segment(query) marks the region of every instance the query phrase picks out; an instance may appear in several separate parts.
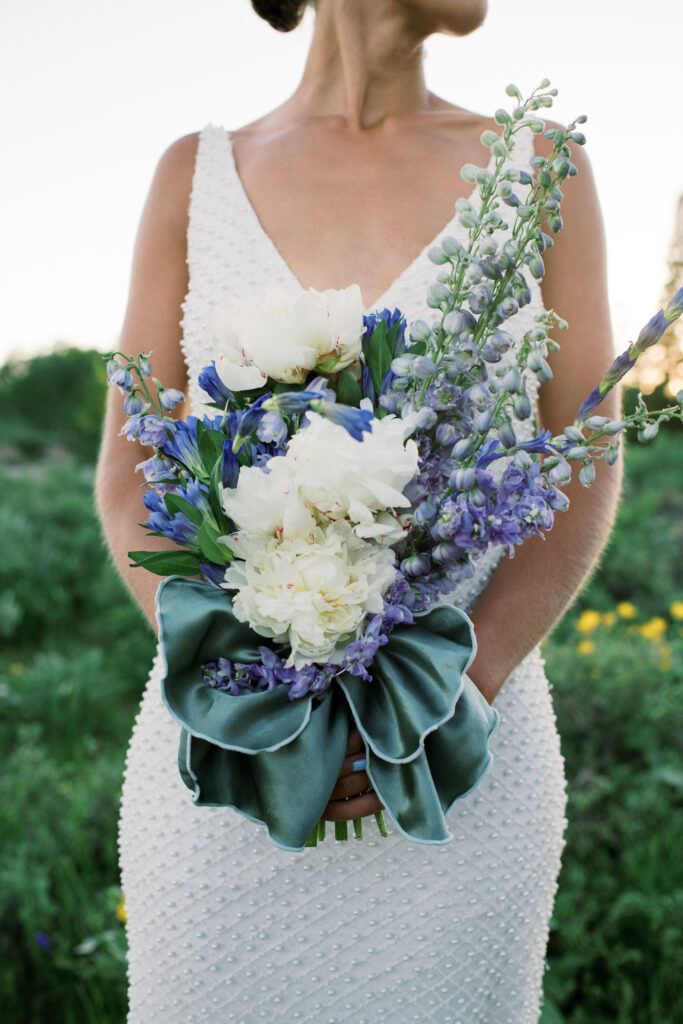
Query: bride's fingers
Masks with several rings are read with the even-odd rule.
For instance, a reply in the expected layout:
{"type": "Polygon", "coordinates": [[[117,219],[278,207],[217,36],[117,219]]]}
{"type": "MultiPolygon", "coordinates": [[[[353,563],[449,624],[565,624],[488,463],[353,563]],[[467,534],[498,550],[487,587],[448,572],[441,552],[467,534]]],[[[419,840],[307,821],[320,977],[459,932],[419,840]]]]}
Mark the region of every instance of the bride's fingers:
{"type": "Polygon", "coordinates": [[[364,753],[364,744],[359,730],[354,726],[350,729],[346,753],[347,757],[354,755],[358,755],[362,756],[364,753]]]}
{"type": "Polygon", "coordinates": [[[365,751],[361,750],[360,752],[347,754],[342,764],[339,775],[340,779],[355,772],[361,772],[366,771],[367,763],[365,751]]]}
{"type": "Polygon", "coordinates": [[[323,811],[322,818],[331,821],[342,821],[365,817],[383,810],[383,805],[376,793],[373,791],[348,800],[331,800],[323,811]]]}
{"type": "Polygon", "coordinates": [[[370,785],[369,779],[365,771],[355,771],[348,774],[341,774],[330,796],[331,800],[343,799],[357,796],[365,791],[370,785]]]}

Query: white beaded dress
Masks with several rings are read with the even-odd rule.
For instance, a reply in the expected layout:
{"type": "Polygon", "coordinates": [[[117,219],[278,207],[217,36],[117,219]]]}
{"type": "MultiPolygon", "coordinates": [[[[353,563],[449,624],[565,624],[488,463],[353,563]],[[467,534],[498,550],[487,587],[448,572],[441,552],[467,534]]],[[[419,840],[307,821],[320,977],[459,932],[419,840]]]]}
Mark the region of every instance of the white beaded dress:
{"type": "MultiPolygon", "coordinates": [[[[511,672],[495,701],[501,722],[491,741],[493,764],[478,788],[455,804],[447,818],[454,840],[440,847],[410,842],[389,825],[390,838],[381,840],[370,820],[363,841],[335,842],[331,837],[318,847],[291,854],[268,840],[266,830],[227,808],[195,807],[177,769],[179,728],[160,699],[160,659],[155,660],[134,727],[125,770],[120,829],[120,855],[128,921],[129,1024],[310,1024],[436,1022],[440,1024],[536,1024],[539,1016],[546,943],[563,845],[565,782],[556,724],[541,655],[536,648],[511,672]]],[[[184,350],[191,380],[211,359],[210,313],[234,294],[256,293],[266,282],[298,292],[301,286],[260,224],[237,175],[229,133],[211,124],[201,132],[191,195],[188,237],[189,290],[184,306],[184,350]]],[[[432,318],[424,297],[436,274],[426,248],[381,297],[375,308],[400,306],[410,320],[432,318]]],[[[480,559],[476,575],[444,598],[471,611],[503,552],[493,549],[480,559]]],[[[532,302],[505,326],[519,341],[543,307],[539,286],[531,279],[532,302]]],[[[523,131],[513,157],[514,166],[526,167],[532,152],[531,136],[523,131]]],[[[201,414],[202,393],[191,383],[192,410],[201,414]]],[[[455,218],[441,233],[457,235],[462,229],[455,218]]]]}

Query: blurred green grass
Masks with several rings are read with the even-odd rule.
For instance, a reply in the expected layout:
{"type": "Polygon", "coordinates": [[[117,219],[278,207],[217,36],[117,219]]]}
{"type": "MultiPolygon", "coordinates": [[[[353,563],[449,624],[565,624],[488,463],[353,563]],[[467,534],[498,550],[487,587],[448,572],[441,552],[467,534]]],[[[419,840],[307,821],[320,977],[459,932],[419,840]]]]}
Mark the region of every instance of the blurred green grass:
{"type": "MultiPolygon", "coordinates": [[[[0,836],[0,1007],[7,1023],[119,1024],[125,1017],[125,933],[120,917],[116,830],[125,748],[153,652],[153,638],[107,560],[93,510],[92,491],[96,430],[82,436],[63,410],[59,435],[62,451],[45,447],[45,432],[3,405],[15,446],[0,474],[0,639],[0,836]]],[[[683,757],[683,622],[671,614],[673,602],[683,600],[680,580],[683,544],[683,468],[680,457],[680,431],[664,431],[652,446],[628,450],[625,492],[618,522],[599,572],[544,646],[569,780],[569,827],[549,946],[543,1024],[675,1024],[683,1019],[683,757]],[[582,621],[598,623],[587,633],[576,629],[582,609],[602,613],[582,621]],[[621,601],[635,605],[635,619],[622,618],[614,611],[621,601]],[[648,629],[650,640],[640,629],[655,617],[664,621],[648,629]]],[[[93,361],[92,377],[101,388],[101,374],[93,361]]]]}

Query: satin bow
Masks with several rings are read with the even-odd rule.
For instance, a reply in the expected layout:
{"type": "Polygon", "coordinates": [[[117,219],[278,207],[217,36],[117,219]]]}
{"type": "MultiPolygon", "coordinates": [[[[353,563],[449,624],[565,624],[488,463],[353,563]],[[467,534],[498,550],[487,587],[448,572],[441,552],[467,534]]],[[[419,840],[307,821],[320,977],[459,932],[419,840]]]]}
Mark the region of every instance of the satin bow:
{"type": "Polygon", "coordinates": [[[344,760],[351,719],[357,726],[367,747],[367,775],[396,827],[410,839],[425,843],[445,843],[451,839],[444,816],[452,804],[479,784],[490,763],[488,740],[499,718],[466,674],[475,652],[473,627],[465,612],[443,603],[415,616],[415,625],[396,626],[370,666],[373,678],[370,684],[346,672],[336,677],[326,693],[289,699],[287,686],[233,696],[204,684],[200,666],[224,656],[238,662],[260,661],[258,647],[268,643],[233,615],[230,594],[201,581],[173,575],[161,582],[157,595],[160,646],[165,664],[161,697],[182,728],[178,760],[181,775],[198,805],[232,807],[248,818],[266,825],[271,840],[287,850],[301,850],[327,804],[344,760]]]}

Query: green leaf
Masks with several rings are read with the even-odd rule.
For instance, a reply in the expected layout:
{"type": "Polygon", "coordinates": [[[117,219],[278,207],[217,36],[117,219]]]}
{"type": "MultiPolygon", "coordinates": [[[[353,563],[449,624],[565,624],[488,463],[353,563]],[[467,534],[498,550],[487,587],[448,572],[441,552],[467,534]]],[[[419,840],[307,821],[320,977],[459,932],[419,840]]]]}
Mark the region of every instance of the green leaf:
{"type": "Polygon", "coordinates": [[[220,543],[218,539],[221,535],[214,525],[207,521],[205,521],[200,528],[197,539],[203,554],[210,561],[222,565],[232,560],[232,554],[227,547],[220,543]]]}
{"type": "Polygon", "coordinates": [[[217,460],[210,475],[208,499],[215,523],[224,533],[228,533],[228,525],[226,517],[222,507],[220,487],[221,483],[222,460],[217,460]]]}
{"type": "Polygon", "coordinates": [[[362,392],[360,386],[351,372],[347,370],[343,370],[340,374],[337,381],[337,397],[340,404],[358,407],[362,396],[362,392]]]}
{"type": "Polygon", "coordinates": [[[202,430],[197,432],[199,453],[203,464],[209,474],[217,459],[222,458],[223,441],[225,440],[224,436],[221,432],[203,427],[202,424],[202,430]]]}
{"type": "Polygon", "coordinates": [[[168,493],[163,496],[164,503],[170,514],[183,513],[195,526],[201,526],[203,520],[203,516],[200,510],[195,507],[191,502],[181,496],[172,493],[168,493]]]}
{"type": "Polygon", "coordinates": [[[408,349],[406,350],[408,355],[425,355],[427,348],[426,341],[416,341],[418,342],[411,343],[408,349]]]}
{"type": "Polygon", "coordinates": [[[368,366],[370,370],[375,389],[378,393],[383,379],[393,360],[393,348],[387,335],[386,323],[381,321],[369,340],[366,357],[368,366]]]}
{"type": "Polygon", "coordinates": [[[175,575],[194,576],[199,574],[200,561],[197,555],[185,550],[176,552],[170,551],[128,551],[128,556],[132,561],[132,566],[141,567],[149,571],[162,576],[175,575]]]}

